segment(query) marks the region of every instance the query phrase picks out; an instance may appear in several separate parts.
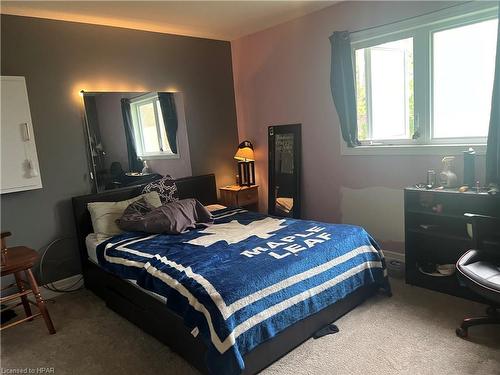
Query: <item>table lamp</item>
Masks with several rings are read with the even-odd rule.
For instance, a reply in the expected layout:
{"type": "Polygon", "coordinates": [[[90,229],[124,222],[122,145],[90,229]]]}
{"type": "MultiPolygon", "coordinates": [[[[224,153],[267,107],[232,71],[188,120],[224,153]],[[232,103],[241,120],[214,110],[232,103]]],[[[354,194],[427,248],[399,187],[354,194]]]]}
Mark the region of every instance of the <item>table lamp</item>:
{"type": "Polygon", "coordinates": [[[236,153],[234,159],[238,160],[238,164],[239,186],[248,186],[255,185],[254,157],[254,153],[252,143],[249,141],[242,141],[239,145],[236,153]]]}

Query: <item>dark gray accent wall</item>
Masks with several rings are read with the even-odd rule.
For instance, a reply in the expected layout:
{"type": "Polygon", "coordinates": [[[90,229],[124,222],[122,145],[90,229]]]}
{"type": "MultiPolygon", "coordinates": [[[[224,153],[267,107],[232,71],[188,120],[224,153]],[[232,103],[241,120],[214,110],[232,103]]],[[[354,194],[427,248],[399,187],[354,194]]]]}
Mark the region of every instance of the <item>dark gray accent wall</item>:
{"type": "MultiPolygon", "coordinates": [[[[184,98],[193,175],[216,173],[218,186],[234,182],[233,154],[238,141],[231,59],[231,48],[228,42],[60,21],[5,15],[1,15],[1,75],[25,76],[26,80],[43,184],[44,189],[1,195],[1,229],[14,232],[9,245],[22,244],[39,250],[54,238],[75,236],[70,198],[90,192],[85,141],[82,120],[82,104],[77,92],[82,89],[90,91],[182,91],[184,98]]],[[[52,249],[48,257],[45,270],[50,280],[57,280],[80,272],[76,241],[70,238],[52,249]]]]}

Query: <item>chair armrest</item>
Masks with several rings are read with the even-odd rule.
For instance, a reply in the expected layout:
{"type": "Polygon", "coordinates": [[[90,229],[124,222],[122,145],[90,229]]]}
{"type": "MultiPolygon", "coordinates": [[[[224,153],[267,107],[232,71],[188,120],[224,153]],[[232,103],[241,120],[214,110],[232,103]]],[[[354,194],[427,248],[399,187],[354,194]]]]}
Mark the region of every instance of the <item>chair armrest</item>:
{"type": "Polygon", "coordinates": [[[490,250],[480,249],[482,250],[471,249],[464,253],[459,259],[456,264],[456,268],[459,269],[472,263],[479,261],[485,261],[494,263],[498,263],[500,260],[500,251],[490,250]]]}
{"type": "Polygon", "coordinates": [[[459,269],[462,267],[474,262],[477,258],[479,254],[477,250],[471,249],[464,253],[458,260],[456,264],[456,268],[459,269]]]}
{"type": "Polygon", "coordinates": [[[500,228],[500,218],[492,216],[470,213],[466,213],[463,215],[467,218],[468,224],[472,224],[472,239],[474,248],[481,248],[481,242],[484,238],[485,234],[489,234],[500,228]]]}

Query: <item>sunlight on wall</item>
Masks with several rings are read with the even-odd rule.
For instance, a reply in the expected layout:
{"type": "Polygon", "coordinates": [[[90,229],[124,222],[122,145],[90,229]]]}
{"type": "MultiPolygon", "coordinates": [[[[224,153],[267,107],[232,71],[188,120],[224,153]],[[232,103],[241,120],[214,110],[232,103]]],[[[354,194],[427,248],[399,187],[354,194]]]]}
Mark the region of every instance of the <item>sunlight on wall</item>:
{"type": "Polygon", "coordinates": [[[83,92],[152,92],[156,91],[165,92],[180,92],[176,86],[170,85],[163,88],[147,88],[141,84],[134,84],[124,83],[123,81],[117,82],[102,80],[95,80],[97,81],[89,82],[85,81],[79,82],[72,86],[71,95],[74,101],[80,105],[82,102],[83,92]]]}
{"type": "Polygon", "coordinates": [[[78,11],[68,12],[39,8],[35,4],[30,5],[22,4],[19,7],[14,1],[7,4],[2,4],[2,13],[29,17],[33,17],[97,25],[116,27],[137,30],[159,33],[188,36],[205,38],[220,39],[224,39],[219,33],[209,32],[198,29],[200,27],[178,25],[165,22],[148,22],[137,20],[128,20],[121,18],[95,16],[88,14],[79,14],[78,11]]]}

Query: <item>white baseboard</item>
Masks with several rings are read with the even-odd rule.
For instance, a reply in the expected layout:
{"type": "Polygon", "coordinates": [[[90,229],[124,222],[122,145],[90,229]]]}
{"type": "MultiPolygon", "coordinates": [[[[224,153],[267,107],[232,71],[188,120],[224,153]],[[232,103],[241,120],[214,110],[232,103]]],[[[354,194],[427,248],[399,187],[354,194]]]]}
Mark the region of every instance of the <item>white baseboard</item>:
{"type": "MultiPolygon", "coordinates": [[[[72,290],[77,288],[83,285],[83,278],[82,274],[78,274],[67,278],[56,281],[51,283],[56,289],[63,290],[71,288],[72,290]],[[80,283],[77,281],[81,279],[80,283]]],[[[44,299],[49,299],[54,298],[65,293],[60,292],[56,292],[46,288],[45,286],[41,286],[41,294],[44,299]]]]}
{"type": "Polygon", "coordinates": [[[403,253],[396,252],[382,249],[382,251],[384,255],[387,260],[395,260],[399,261],[403,263],[405,262],[405,254],[403,253]]]}

